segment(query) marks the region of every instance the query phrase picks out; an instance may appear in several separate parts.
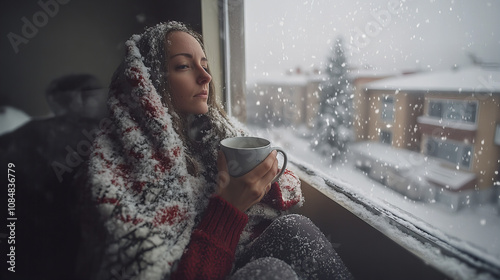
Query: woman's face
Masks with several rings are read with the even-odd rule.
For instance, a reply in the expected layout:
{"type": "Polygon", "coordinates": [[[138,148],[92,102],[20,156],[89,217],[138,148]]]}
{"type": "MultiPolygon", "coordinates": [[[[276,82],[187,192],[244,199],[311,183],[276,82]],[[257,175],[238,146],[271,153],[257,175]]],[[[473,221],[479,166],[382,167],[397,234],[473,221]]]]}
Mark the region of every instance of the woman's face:
{"type": "Polygon", "coordinates": [[[167,76],[170,92],[171,92],[173,105],[177,112],[187,114],[204,114],[208,112],[208,107],[207,103],[209,92],[209,84],[211,77],[208,71],[208,61],[202,48],[196,39],[187,33],[179,31],[176,31],[169,34],[166,41],[167,58],[167,76]]]}

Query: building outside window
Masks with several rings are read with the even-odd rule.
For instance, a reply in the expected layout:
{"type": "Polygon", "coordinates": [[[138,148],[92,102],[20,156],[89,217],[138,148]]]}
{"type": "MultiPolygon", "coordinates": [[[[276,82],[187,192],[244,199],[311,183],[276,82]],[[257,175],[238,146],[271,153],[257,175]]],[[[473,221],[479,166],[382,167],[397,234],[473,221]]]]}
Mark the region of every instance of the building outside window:
{"type": "Polygon", "coordinates": [[[474,278],[483,273],[488,277],[500,277],[500,211],[499,192],[500,148],[495,125],[500,122],[500,56],[498,52],[500,38],[495,27],[500,25],[500,3],[483,0],[475,3],[391,1],[262,1],[224,1],[228,14],[226,28],[226,64],[230,64],[229,73],[245,73],[244,82],[237,88],[230,78],[225,87],[232,104],[245,104],[244,109],[239,108],[231,114],[244,122],[257,134],[270,139],[277,145],[286,149],[292,166],[302,179],[333,197],[342,197],[342,204],[365,221],[421,257],[451,278],[474,278]],[[244,22],[231,22],[231,10],[244,15],[244,22]],[[231,49],[244,54],[244,65],[231,49]],[[392,218],[373,217],[381,211],[392,218]],[[474,17],[481,13],[481,25],[474,17]],[[462,34],[477,34],[474,38],[462,34]],[[327,142],[331,149],[324,149],[327,142]]]}

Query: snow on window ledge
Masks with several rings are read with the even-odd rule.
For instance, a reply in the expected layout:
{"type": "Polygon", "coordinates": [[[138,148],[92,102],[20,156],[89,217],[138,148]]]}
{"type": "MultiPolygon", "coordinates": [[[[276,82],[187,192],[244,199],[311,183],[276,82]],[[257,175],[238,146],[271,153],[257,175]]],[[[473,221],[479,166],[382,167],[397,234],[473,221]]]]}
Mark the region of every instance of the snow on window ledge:
{"type": "Polygon", "coordinates": [[[294,172],[301,180],[315,188],[324,195],[343,207],[394,241],[401,246],[427,263],[453,279],[498,279],[500,275],[500,269],[499,260],[491,256],[486,256],[474,246],[451,237],[414,216],[410,213],[403,211],[395,206],[388,204],[381,207],[365,196],[357,192],[340,179],[331,177],[306,163],[300,161],[292,156],[289,160],[288,168],[294,172]]]}
{"type": "Polygon", "coordinates": [[[417,119],[420,124],[426,124],[431,125],[456,129],[468,131],[476,131],[477,129],[477,124],[448,120],[430,117],[428,116],[419,116],[417,119]]]}

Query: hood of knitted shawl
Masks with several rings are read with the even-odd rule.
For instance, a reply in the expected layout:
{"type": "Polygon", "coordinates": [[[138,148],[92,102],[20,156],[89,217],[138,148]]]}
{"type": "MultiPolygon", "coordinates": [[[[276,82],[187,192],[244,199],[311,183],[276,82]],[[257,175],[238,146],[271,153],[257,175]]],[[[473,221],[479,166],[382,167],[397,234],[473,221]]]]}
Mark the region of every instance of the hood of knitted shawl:
{"type": "MultiPolygon", "coordinates": [[[[209,128],[199,144],[206,148],[204,157],[212,163],[202,167],[198,176],[190,175],[186,161],[188,148],[173,126],[173,119],[178,116],[163,104],[159,92],[165,70],[161,61],[164,57],[164,37],[167,30],[183,28],[181,23],[172,22],[151,27],[142,34],[132,36],[126,43],[125,59],[115,73],[110,88],[108,103],[112,125],[100,133],[96,138],[89,161],[88,183],[93,201],[96,205],[106,232],[106,241],[101,271],[103,278],[109,278],[110,274],[126,275],[132,279],[163,279],[168,276],[175,262],[180,259],[200,215],[203,211],[215,189],[217,147],[221,137],[215,130],[224,132],[222,138],[241,135],[244,130],[235,121],[223,116],[214,108],[210,108],[205,117],[209,123],[209,128]]],[[[281,210],[263,205],[257,205],[246,214],[255,216],[254,225],[259,218],[277,216],[281,210]]],[[[300,189],[291,194],[287,191],[282,200],[294,205],[301,200],[300,189]]],[[[251,236],[248,230],[242,238],[242,244],[251,236]]],[[[291,180],[283,175],[281,181],[291,180]]],[[[286,182],[287,186],[297,182],[286,182]]]]}

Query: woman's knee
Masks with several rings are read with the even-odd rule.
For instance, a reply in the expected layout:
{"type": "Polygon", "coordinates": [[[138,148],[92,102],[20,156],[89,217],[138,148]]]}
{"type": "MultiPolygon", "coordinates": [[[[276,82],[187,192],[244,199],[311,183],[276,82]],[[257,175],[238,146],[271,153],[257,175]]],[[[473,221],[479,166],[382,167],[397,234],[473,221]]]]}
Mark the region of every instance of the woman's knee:
{"type": "Polygon", "coordinates": [[[275,223],[293,226],[300,225],[298,226],[308,225],[306,226],[314,225],[310,219],[302,215],[298,214],[287,214],[289,215],[284,215],[279,217],[275,220],[272,222],[275,223]]]}
{"type": "Polygon", "coordinates": [[[285,215],[278,218],[272,222],[268,229],[270,232],[288,233],[295,236],[312,236],[316,238],[323,235],[319,228],[308,218],[302,215],[296,214],[288,214],[290,215],[285,215]]]}
{"type": "Polygon", "coordinates": [[[230,279],[246,280],[247,279],[282,279],[291,280],[298,279],[297,275],[290,265],[283,261],[279,259],[271,257],[264,257],[255,260],[247,264],[237,271],[230,279]]]}

